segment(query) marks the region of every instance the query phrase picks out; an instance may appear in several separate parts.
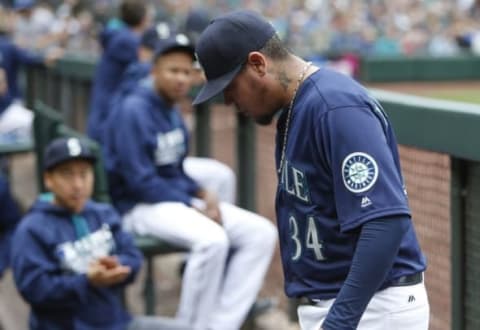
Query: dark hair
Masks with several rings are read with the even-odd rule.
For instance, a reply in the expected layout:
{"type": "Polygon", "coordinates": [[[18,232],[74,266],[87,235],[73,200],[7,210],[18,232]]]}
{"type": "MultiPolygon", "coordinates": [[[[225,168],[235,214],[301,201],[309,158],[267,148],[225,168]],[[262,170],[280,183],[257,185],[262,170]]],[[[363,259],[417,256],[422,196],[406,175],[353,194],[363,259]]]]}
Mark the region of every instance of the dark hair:
{"type": "Polygon", "coordinates": [[[274,60],[284,60],[288,57],[290,53],[288,49],[280,39],[276,33],[266,42],[266,43],[259,51],[263,54],[273,59],[274,60]]]}
{"type": "Polygon", "coordinates": [[[135,27],[142,23],[147,13],[146,3],[142,0],[124,0],[121,4],[119,9],[120,17],[124,23],[131,27],[135,27]]]}

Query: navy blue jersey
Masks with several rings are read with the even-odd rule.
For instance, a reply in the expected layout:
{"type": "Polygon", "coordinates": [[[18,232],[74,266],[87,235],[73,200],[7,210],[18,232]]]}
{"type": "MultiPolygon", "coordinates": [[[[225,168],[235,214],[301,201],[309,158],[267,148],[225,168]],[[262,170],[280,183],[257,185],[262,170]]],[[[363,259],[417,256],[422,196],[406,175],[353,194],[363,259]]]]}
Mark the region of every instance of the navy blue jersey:
{"type": "MultiPolygon", "coordinates": [[[[336,296],[348,274],[362,224],[370,220],[395,215],[411,215],[402,177],[396,141],[392,128],[380,105],[370,96],[364,88],[348,77],[327,69],[321,69],[304,81],[298,91],[289,126],[284,165],[278,177],[279,182],[276,199],[276,206],[287,295],[293,297],[306,296],[312,298],[330,299],[336,296]]],[[[392,268],[382,286],[386,286],[391,279],[425,270],[426,260],[420,250],[412,223],[404,237],[392,268]]],[[[287,112],[283,111],[277,124],[276,151],[277,169],[280,165],[287,112]]]]}

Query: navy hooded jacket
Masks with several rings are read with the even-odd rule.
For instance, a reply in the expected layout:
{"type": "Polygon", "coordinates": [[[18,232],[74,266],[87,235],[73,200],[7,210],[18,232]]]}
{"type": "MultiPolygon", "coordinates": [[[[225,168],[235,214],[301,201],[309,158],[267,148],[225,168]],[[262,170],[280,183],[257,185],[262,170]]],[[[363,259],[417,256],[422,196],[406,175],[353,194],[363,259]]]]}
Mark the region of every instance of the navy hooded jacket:
{"type": "Polygon", "coordinates": [[[121,104],[110,117],[107,127],[104,144],[105,165],[107,170],[111,196],[117,209],[122,213],[126,213],[138,203],[180,202],[190,205],[192,199],[200,189],[197,183],[186,174],[183,167],[183,162],[188,152],[188,133],[180,113],[176,107],[167,105],[161,97],[154,91],[152,85],[144,82],[138,88],[125,98],[121,104]]]}
{"type": "Polygon", "coordinates": [[[103,48],[103,53],[97,66],[93,82],[92,93],[89,116],[88,115],[87,131],[88,135],[98,141],[100,140],[105,120],[108,114],[110,99],[118,87],[124,72],[129,65],[137,60],[137,51],[140,39],[133,31],[126,27],[116,29],[106,29],[101,36],[101,41],[103,48]]]}
{"type": "MultiPolygon", "coordinates": [[[[130,64],[123,74],[119,85],[111,98],[109,102],[109,109],[105,115],[105,127],[112,113],[114,113],[116,108],[120,106],[124,98],[132,92],[138,85],[140,81],[148,76],[151,70],[152,66],[151,62],[142,62],[138,61],[130,64]]],[[[104,137],[106,130],[106,126],[101,133],[99,141],[102,145],[104,141],[104,137]]]]}
{"type": "Polygon", "coordinates": [[[87,225],[89,234],[80,239],[70,212],[40,198],[19,225],[14,235],[12,247],[12,266],[15,282],[20,293],[31,306],[30,328],[54,330],[58,329],[87,330],[97,329],[108,330],[124,330],[131,319],[122,303],[121,296],[124,286],[132,282],[141,265],[142,257],[129,234],[122,231],[119,216],[110,205],[89,201],[79,215],[87,225]],[[132,273],[124,282],[114,286],[101,288],[90,285],[85,273],[88,263],[103,255],[116,255],[121,264],[131,267],[132,273]]]}
{"type": "Polygon", "coordinates": [[[0,35],[0,69],[5,70],[8,87],[6,95],[0,95],[0,114],[11,104],[13,100],[20,98],[21,96],[17,80],[18,71],[21,65],[26,65],[41,64],[43,61],[43,57],[22,49],[13,44],[10,39],[3,35],[0,35]]]}

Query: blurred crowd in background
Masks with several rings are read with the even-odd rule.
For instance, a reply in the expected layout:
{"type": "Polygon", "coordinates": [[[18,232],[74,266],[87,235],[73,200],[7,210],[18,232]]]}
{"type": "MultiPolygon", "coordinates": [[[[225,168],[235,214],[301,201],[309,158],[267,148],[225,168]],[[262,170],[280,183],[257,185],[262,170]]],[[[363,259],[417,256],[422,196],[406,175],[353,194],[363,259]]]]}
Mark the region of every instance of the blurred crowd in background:
{"type": "MultiPolygon", "coordinates": [[[[198,33],[210,19],[223,12],[238,8],[247,8],[259,11],[268,17],[286,43],[301,56],[314,60],[319,60],[329,54],[352,53],[358,55],[419,55],[448,56],[472,52],[480,55],[480,0],[265,0],[149,0],[152,22],[165,21],[178,31],[190,29],[190,33],[198,33]]],[[[18,45],[32,49],[44,51],[51,47],[62,46],[68,53],[80,55],[98,55],[101,50],[97,40],[98,32],[107,25],[114,26],[123,24],[114,18],[119,0],[1,0],[0,30],[11,34],[18,45]]]]}

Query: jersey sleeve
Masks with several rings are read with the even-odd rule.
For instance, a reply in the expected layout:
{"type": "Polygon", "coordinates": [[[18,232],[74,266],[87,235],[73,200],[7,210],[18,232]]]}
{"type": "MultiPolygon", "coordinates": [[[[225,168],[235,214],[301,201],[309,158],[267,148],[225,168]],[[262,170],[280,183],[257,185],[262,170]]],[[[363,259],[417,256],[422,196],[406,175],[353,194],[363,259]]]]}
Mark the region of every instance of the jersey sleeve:
{"type": "Polygon", "coordinates": [[[393,215],[410,214],[405,191],[397,157],[396,144],[388,119],[378,107],[362,106],[364,107],[347,107],[330,110],[322,118],[322,126],[321,130],[324,135],[326,157],[329,161],[332,174],[333,191],[337,216],[339,220],[341,231],[347,231],[353,229],[372,219],[393,215]]]}
{"type": "Polygon", "coordinates": [[[36,54],[32,52],[19,47],[15,47],[15,57],[18,62],[25,65],[29,65],[42,64],[44,60],[44,57],[40,55],[36,54]]]}
{"type": "Polygon", "coordinates": [[[138,43],[135,39],[128,35],[123,35],[113,39],[108,48],[108,56],[113,59],[121,63],[129,64],[135,62],[137,59],[137,53],[138,43]]]}

